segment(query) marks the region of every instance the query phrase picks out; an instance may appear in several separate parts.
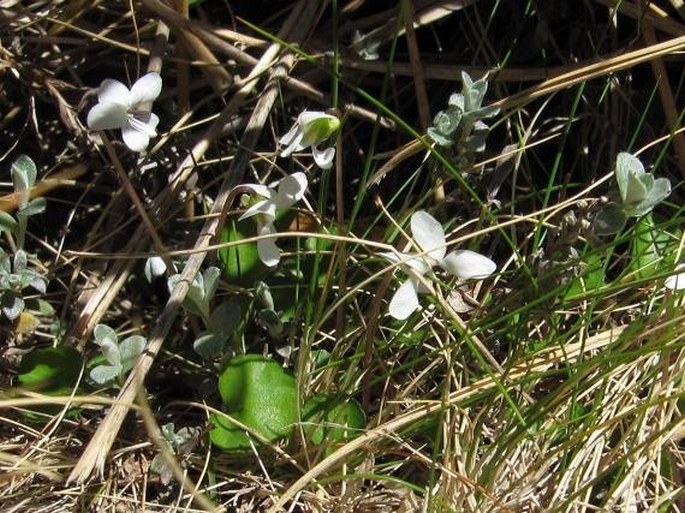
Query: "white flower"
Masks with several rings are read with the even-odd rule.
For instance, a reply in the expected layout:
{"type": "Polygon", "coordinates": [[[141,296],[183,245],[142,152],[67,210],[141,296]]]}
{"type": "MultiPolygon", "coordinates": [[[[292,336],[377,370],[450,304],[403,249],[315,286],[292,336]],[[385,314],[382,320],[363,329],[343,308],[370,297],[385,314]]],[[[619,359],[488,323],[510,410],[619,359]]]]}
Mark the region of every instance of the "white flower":
{"type": "Polygon", "coordinates": [[[390,252],[382,255],[394,262],[401,262],[410,277],[398,288],[391,300],[389,307],[389,314],[399,320],[404,320],[419,307],[418,292],[427,292],[417,276],[425,276],[433,267],[439,266],[460,280],[481,279],[488,277],[496,270],[496,264],[488,258],[470,250],[455,250],[446,255],[446,242],[444,230],[439,222],[425,211],[418,211],[411,216],[411,232],[415,242],[425,254],[417,255],[404,253],[396,254],[390,252]]]}
{"type": "MultiPolygon", "coordinates": [[[[678,272],[680,273],[669,276],[665,281],[664,286],[671,290],[681,290],[685,289],[685,272],[678,272]]],[[[676,267],[675,271],[680,271],[685,270],[685,263],[681,263],[676,267]]]]}
{"type": "Polygon", "coordinates": [[[339,129],[340,121],[336,116],[317,111],[304,111],[298,117],[292,128],[283,136],[279,139],[279,143],[286,146],[279,156],[286,157],[296,151],[300,151],[306,148],[311,147],[315,162],[321,169],[331,169],[335,152],[335,148],[318,149],[318,145],[329,138],[339,129]]]}
{"type": "MultiPolygon", "coordinates": [[[[257,235],[270,235],[276,233],[274,223],[278,211],[289,208],[303,197],[308,184],[306,176],[301,172],[297,172],[269,186],[257,184],[251,184],[245,185],[255,193],[265,198],[252,205],[239,219],[240,220],[255,216],[257,225],[257,235]]],[[[280,249],[276,246],[274,238],[267,238],[258,240],[257,247],[260,260],[266,265],[270,267],[277,265],[280,259],[280,249]]]]}
{"type": "Polygon", "coordinates": [[[98,91],[98,103],[88,112],[87,123],[90,129],[96,131],[114,129],[121,129],[124,142],[132,151],[141,152],[147,148],[151,137],[155,137],[159,118],[149,111],[150,106],[144,104],[150,104],[161,94],[162,80],[158,73],[149,72],[134,83],[130,90],[121,82],[111,79],[104,79],[98,91]]]}

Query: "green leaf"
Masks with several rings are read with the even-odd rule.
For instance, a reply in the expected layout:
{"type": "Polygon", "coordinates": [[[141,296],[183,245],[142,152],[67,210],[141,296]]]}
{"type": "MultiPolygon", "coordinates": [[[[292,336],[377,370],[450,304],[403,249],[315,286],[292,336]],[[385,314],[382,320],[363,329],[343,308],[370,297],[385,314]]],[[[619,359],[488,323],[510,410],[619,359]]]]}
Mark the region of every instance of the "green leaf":
{"type": "Polygon", "coordinates": [[[218,287],[219,279],[222,272],[216,267],[212,266],[203,271],[204,289],[204,301],[208,304],[213,298],[215,294],[218,287]]]}
{"type": "Polygon", "coordinates": [[[228,339],[236,330],[240,322],[242,315],[240,306],[233,301],[227,301],[215,308],[210,317],[207,328],[211,332],[223,337],[224,340],[228,339]]]}
{"type": "Polygon", "coordinates": [[[0,210],[0,232],[6,231],[13,234],[15,233],[18,226],[17,221],[8,213],[0,210]]]}
{"type": "Polygon", "coordinates": [[[17,216],[23,216],[28,217],[44,212],[46,208],[47,204],[47,200],[43,197],[39,197],[34,199],[29,202],[23,207],[18,210],[17,216]]]}
{"type": "Polygon", "coordinates": [[[25,251],[20,249],[15,252],[14,259],[13,265],[15,274],[25,270],[27,267],[27,262],[28,260],[25,251]]]}
{"type": "Polygon", "coordinates": [[[99,385],[103,385],[112,381],[118,379],[121,374],[122,370],[121,366],[109,365],[100,365],[90,370],[89,376],[93,381],[99,385]]]}
{"type": "Polygon", "coordinates": [[[254,296],[264,309],[274,309],[274,304],[272,295],[268,285],[262,281],[256,281],[254,289],[254,296]]]}
{"type": "Polygon", "coordinates": [[[94,328],[93,334],[95,339],[97,343],[101,343],[103,341],[107,339],[115,343],[117,342],[118,338],[117,334],[113,329],[106,325],[102,324],[97,324],[94,328]]]}
{"type": "Polygon", "coordinates": [[[647,278],[661,271],[665,271],[669,269],[671,265],[665,260],[665,255],[669,254],[668,246],[672,243],[668,234],[656,228],[651,215],[645,215],[640,220],[635,227],[634,236],[631,241],[631,245],[630,252],[631,258],[628,270],[638,279],[647,278]]]}
{"type": "Polygon", "coordinates": [[[20,192],[28,191],[29,188],[32,187],[35,182],[37,174],[37,169],[32,159],[25,155],[20,155],[13,163],[11,167],[11,176],[15,191],[20,192]]]}
{"type": "Polygon", "coordinates": [[[611,205],[604,208],[597,213],[593,221],[593,230],[596,236],[607,236],[615,234],[619,232],[624,228],[627,221],[627,217],[622,208],[616,205],[611,205]]]}
{"type": "MultiPolygon", "coordinates": [[[[190,284],[182,306],[190,312],[203,318],[206,318],[208,306],[205,306],[204,297],[204,279],[202,274],[198,273],[190,284]]],[[[167,282],[167,287],[170,293],[171,293],[181,280],[181,274],[175,274],[168,277],[167,282]]]]}
{"type": "Polygon", "coordinates": [[[47,317],[51,316],[55,314],[55,309],[48,301],[38,298],[36,302],[36,305],[33,309],[34,313],[42,317],[47,317]]]}
{"type": "Polygon", "coordinates": [[[65,346],[37,349],[26,355],[22,359],[19,370],[18,382],[25,388],[47,394],[53,394],[70,393],[77,382],[81,369],[81,354],[75,349],[65,346]]]}
{"type": "Polygon", "coordinates": [[[603,256],[595,252],[589,252],[581,258],[581,274],[571,280],[564,294],[565,299],[597,289],[603,286],[605,282],[605,268],[603,256]]]}
{"type": "Polygon", "coordinates": [[[24,310],[25,304],[23,299],[20,294],[10,290],[6,290],[0,294],[0,307],[3,313],[9,320],[13,320],[20,316],[21,312],[24,310]]]}
{"type": "Polygon", "coordinates": [[[438,129],[432,126],[427,129],[428,135],[434,142],[440,146],[446,147],[450,146],[454,143],[452,139],[443,135],[443,133],[438,129]]]}
{"type": "MultiPolygon", "coordinates": [[[[303,419],[308,425],[313,424],[307,431],[310,439],[314,444],[319,445],[325,442],[329,443],[344,442],[356,437],[365,426],[366,422],[365,414],[357,401],[353,399],[343,401],[327,395],[318,395],[308,400],[303,409],[303,419]]],[[[331,452],[335,447],[330,447],[331,452]]]]}
{"type": "MultiPolygon", "coordinates": [[[[227,412],[238,420],[269,441],[273,441],[290,435],[297,420],[297,392],[294,378],[283,369],[279,363],[257,354],[249,354],[234,357],[221,374],[219,380],[219,391],[227,412]]],[[[224,449],[242,449],[250,447],[249,440],[245,432],[223,416],[215,416],[212,420],[214,426],[210,435],[212,442],[224,449]]]]}
{"type": "Polygon", "coordinates": [[[31,270],[27,270],[22,273],[22,278],[24,278],[26,286],[30,286],[35,290],[42,294],[45,294],[47,289],[47,279],[43,276],[31,270]]]}
{"type": "Polygon", "coordinates": [[[122,370],[121,372],[125,373],[131,370],[136,363],[139,357],[143,352],[147,341],[146,341],[145,337],[138,335],[134,335],[125,339],[119,346],[120,357],[122,370]]]}
{"type": "MultiPolygon", "coordinates": [[[[218,257],[223,266],[222,270],[226,278],[232,283],[243,285],[251,284],[261,275],[265,273],[265,267],[259,258],[256,242],[251,242],[222,248],[218,252],[218,257]]],[[[235,243],[256,235],[255,223],[251,218],[239,222],[234,219],[227,221],[221,233],[221,243],[229,242],[235,243]]]]}
{"type": "Polygon", "coordinates": [[[284,329],[284,324],[277,313],[272,309],[262,309],[257,312],[257,323],[268,331],[270,337],[275,338],[273,339],[279,338],[283,335],[284,329]]]}
{"type": "Polygon", "coordinates": [[[121,368],[121,355],[118,343],[118,338],[116,332],[107,325],[99,324],[95,326],[94,331],[95,342],[100,348],[102,353],[110,365],[120,370],[121,368]]]}
{"type": "Polygon", "coordinates": [[[629,153],[623,151],[617,155],[615,174],[621,198],[624,205],[629,205],[633,203],[641,201],[645,198],[647,193],[646,185],[638,178],[646,173],[641,161],[629,153]]]}
{"type": "Polygon", "coordinates": [[[626,213],[631,216],[638,217],[642,216],[652,211],[654,207],[671,194],[671,182],[666,178],[659,178],[652,182],[652,185],[645,199],[639,203],[631,207],[626,209],[626,213]]]}
{"type": "Polygon", "coordinates": [[[651,173],[646,173],[640,160],[628,153],[620,152],[617,157],[615,174],[624,210],[627,216],[639,217],[648,213],[659,203],[665,199],[671,192],[671,182],[666,178],[655,179],[651,173]]]}
{"type": "Polygon", "coordinates": [[[195,352],[203,358],[203,360],[210,362],[213,360],[223,352],[227,337],[211,332],[204,332],[193,342],[193,348],[195,352]]]}

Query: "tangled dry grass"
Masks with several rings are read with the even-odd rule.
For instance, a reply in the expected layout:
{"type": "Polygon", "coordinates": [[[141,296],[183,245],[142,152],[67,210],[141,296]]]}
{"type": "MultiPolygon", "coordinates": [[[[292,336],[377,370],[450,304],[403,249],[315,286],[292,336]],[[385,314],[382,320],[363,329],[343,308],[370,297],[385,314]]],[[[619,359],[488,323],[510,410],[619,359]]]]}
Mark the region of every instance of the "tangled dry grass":
{"type": "MultiPolygon", "coordinates": [[[[50,280],[47,297],[56,313],[29,331],[3,319],[1,326],[0,509],[7,512],[118,511],[685,511],[682,407],[685,358],[682,304],[653,279],[617,280],[569,300],[563,291],[572,266],[551,267],[551,256],[584,240],[606,259],[606,277],[618,277],[629,252],[627,240],[591,241],[585,230],[593,206],[602,202],[617,151],[641,147],[675,186],[661,223],[678,236],[684,230],[681,183],[685,173],[683,52],[685,48],[685,9],[680,1],[529,1],[451,0],[247,2],[8,0],[0,2],[0,128],[4,171],[17,154],[31,155],[41,171],[32,195],[48,198],[48,212],[32,224],[27,245],[50,280]],[[208,415],[220,405],[207,388],[214,378],[181,348],[191,344],[198,324],[180,308],[188,280],[171,292],[142,280],[142,261],[153,254],[185,258],[184,279],[216,258],[222,226],[240,206],[235,187],[311,167],[311,159],[278,160],[276,142],[303,108],[322,110],[334,107],[344,120],[333,174],[316,173],[301,225],[292,229],[292,239],[323,226],[333,247],[320,287],[303,301],[305,313],[291,327],[299,353],[293,365],[301,394],[340,393],[359,399],[368,421],[357,437],[329,451],[297,439],[253,447],[247,454],[222,453],[207,441],[208,415]],[[498,279],[464,291],[468,312],[458,313],[440,294],[410,328],[399,328],[381,315],[391,276],[378,271],[373,244],[388,241],[396,220],[427,203],[459,223],[452,231],[468,242],[480,236],[501,264],[498,279]],[[104,321],[121,333],[146,333],[148,346],[121,389],[82,391],[48,397],[17,386],[20,359],[36,347],[64,344],[93,355],[92,329],[104,321]],[[428,161],[425,131],[451,92],[459,90],[460,72],[490,78],[490,101],[503,112],[489,136],[487,150],[461,179],[428,161]],[[88,130],[84,119],[103,78],[133,82],[147,70],[159,72],[165,83],[159,102],[160,132],[143,157],[127,151],[122,143],[88,130]],[[199,428],[188,450],[171,452],[159,430],[167,421],[199,428]],[[334,364],[311,370],[304,356],[326,347],[334,364]],[[168,481],[150,468],[154,455],[163,454],[172,475],[168,481]],[[467,182],[484,201],[477,203],[461,186],[467,182]],[[360,50],[373,51],[378,42],[378,58],[368,60],[360,50]],[[357,43],[356,30],[368,37],[357,43]]],[[[272,342],[251,322],[244,336],[253,351],[274,354],[272,342]]],[[[244,284],[224,283],[223,295],[252,294],[244,284]]],[[[15,211],[18,199],[7,186],[0,210],[15,211]]]]}

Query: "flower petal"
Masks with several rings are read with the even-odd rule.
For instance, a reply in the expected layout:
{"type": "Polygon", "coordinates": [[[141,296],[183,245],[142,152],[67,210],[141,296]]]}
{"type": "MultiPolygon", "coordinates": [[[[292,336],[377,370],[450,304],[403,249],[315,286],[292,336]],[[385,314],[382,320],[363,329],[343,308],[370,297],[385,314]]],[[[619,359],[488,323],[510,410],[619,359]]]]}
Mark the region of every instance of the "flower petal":
{"type": "Polygon", "coordinates": [[[148,134],[139,130],[128,122],[122,128],[122,137],[125,143],[130,150],[136,152],[141,152],[145,150],[149,144],[150,138],[148,134]]]}
{"type": "Polygon", "coordinates": [[[139,113],[132,117],[129,117],[128,122],[131,127],[140,132],[144,133],[151,138],[157,136],[156,127],[159,123],[159,119],[154,113],[139,113]]]}
{"type": "MultiPolygon", "coordinates": [[[[401,263],[400,267],[405,267],[409,267],[422,276],[426,274],[430,268],[425,262],[425,258],[422,256],[415,255],[408,253],[401,253],[397,254],[390,252],[383,252],[378,254],[394,263],[401,263]]],[[[407,272],[406,268],[404,268],[405,272],[407,272]]]]}
{"type": "Polygon", "coordinates": [[[98,103],[89,112],[87,118],[87,125],[91,130],[96,131],[121,128],[127,124],[127,114],[126,109],[123,105],[116,103],[98,103]]]}
{"type": "Polygon", "coordinates": [[[280,157],[287,157],[295,151],[301,151],[305,146],[301,144],[303,136],[299,123],[295,123],[287,133],[279,139],[279,144],[288,146],[280,153],[280,157]]]}
{"type": "Polygon", "coordinates": [[[277,193],[275,197],[275,204],[278,209],[289,208],[304,196],[308,183],[305,173],[297,172],[282,179],[279,183],[277,193]]]}
{"type": "Polygon", "coordinates": [[[275,193],[271,187],[265,185],[259,184],[243,184],[242,186],[247,188],[251,190],[255,193],[268,199],[271,199],[275,193]]]}
{"type": "Polygon", "coordinates": [[[474,279],[483,279],[491,275],[497,268],[496,264],[489,258],[473,251],[467,250],[457,250],[448,254],[441,262],[441,266],[448,272],[456,276],[461,280],[474,279]]]}
{"type": "Polygon", "coordinates": [[[259,215],[264,216],[271,222],[275,219],[276,215],[276,207],[275,203],[271,200],[262,200],[249,207],[244,213],[240,216],[239,221],[255,216],[259,215]]]}
{"type": "MultiPolygon", "coordinates": [[[[685,289],[685,272],[679,272],[681,273],[670,276],[665,280],[664,285],[667,288],[671,290],[681,290],[685,289]]],[[[676,270],[680,270],[685,269],[685,263],[677,265],[676,270]]]]}
{"type": "Polygon", "coordinates": [[[333,165],[333,161],[335,156],[335,147],[330,147],[323,150],[319,150],[317,146],[313,145],[312,147],[313,157],[318,167],[322,169],[326,170],[330,169],[333,165]]]}
{"type": "Polygon", "coordinates": [[[125,85],[119,81],[112,79],[104,79],[98,90],[98,99],[100,103],[115,103],[124,106],[125,111],[131,104],[131,93],[125,85]]]}
{"type": "Polygon", "coordinates": [[[407,279],[396,291],[391,300],[388,313],[394,318],[400,320],[404,320],[410,316],[419,306],[418,296],[415,283],[411,279],[407,279]]]}
{"type": "MultiPolygon", "coordinates": [[[[266,238],[258,241],[257,244],[258,254],[261,261],[268,267],[273,267],[277,265],[280,260],[280,250],[276,245],[275,238],[266,238]]],[[[275,227],[270,222],[261,226],[258,230],[258,235],[270,235],[276,233],[275,227]]]]}
{"type": "Polygon", "coordinates": [[[261,261],[268,267],[274,267],[280,262],[280,250],[277,246],[274,239],[264,239],[257,242],[258,255],[261,261]]]}
{"type": "Polygon", "coordinates": [[[411,232],[414,239],[420,248],[436,261],[440,261],[444,258],[446,251],[446,244],[444,231],[441,224],[435,218],[425,211],[416,211],[411,218],[411,232]]]}
{"type": "Polygon", "coordinates": [[[159,74],[155,72],[150,72],[138,79],[133,85],[130,92],[130,105],[133,106],[141,104],[141,103],[154,102],[161,93],[162,85],[162,80],[159,74]]]}
{"type": "Polygon", "coordinates": [[[336,116],[319,111],[304,111],[298,117],[298,122],[303,135],[302,145],[307,146],[314,146],[327,139],[339,129],[340,121],[336,116]]]}
{"type": "Polygon", "coordinates": [[[297,121],[301,126],[308,125],[315,121],[319,119],[326,118],[333,118],[336,116],[329,115],[322,111],[308,111],[306,110],[299,114],[297,121]]]}

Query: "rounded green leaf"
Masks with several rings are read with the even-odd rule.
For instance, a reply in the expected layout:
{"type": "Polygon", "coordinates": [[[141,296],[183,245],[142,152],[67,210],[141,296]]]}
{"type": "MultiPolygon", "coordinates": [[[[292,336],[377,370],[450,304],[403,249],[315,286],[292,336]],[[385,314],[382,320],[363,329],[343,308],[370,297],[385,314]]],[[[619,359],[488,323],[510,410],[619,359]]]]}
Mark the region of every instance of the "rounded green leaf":
{"type": "MultiPolygon", "coordinates": [[[[232,283],[241,284],[251,284],[265,270],[260,261],[256,242],[251,242],[222,248],[218,252],[218,257],[222,265],[224,274],[232,283]]],[[[221,243],[229,242],[235,243],[256,235],[256,229],[254,223],[250,218],[243,221],[228,220],[221,233],[221,243]]]]}
{"type": "MultiPolygon", "coordinates": [[[[270,441],[289,436],[297,420],[297,397],[295,379],[283,369],[280,364],[261,355],[250,354],[234,357],[219,377],[219,392],[227,412],[260,435],[270,441]]],[[[239,449],[251,447],[246,433],[224,417],[215,416],[213,420],[214,427],[210,435],[212,442],[225,449],[239,449]]]]}
{"type": "MultiPolygon", "coordinates": [[[[47,348],[37,349],[26,355],[22,359],[19,370],[18,382],[26,389],[39,392],[46,395],[66,395],[71,394],[78,381],[81,370],[82,356],[76,349],[64,346],[47,348]]],[[[23,413],[27,420],[39,422],[54,415],[64,409],[62,404],[47,404],[33,407],[23,413]]],[[[79,408],[72,408],[66,414],[69,418],[79,413],[79,408]]]]}
{"type": "MultiPolygon", "coordinates": [[[[651,182],[651,185],[645,198],[641,201],[627,208],[626,213],[631,216],[638,217],[642,216],[648,213],[659,203],[671,194],[671,186],[670,181],[666,178],[660,178],[651,182]]],[[[648,177],[652,175],[644,175],[648,177]]]]}
{"type": "Polygon", "coordinates": [[[342,401],[326,395],[316,395],[305,404],[303,411],[303,418],[307,424],[315,424],[309,431],[310,440],[317,445],[326,442],[331,443],[347,441],[359,435],[360,431],[366,424],[365,414],[357,400],[351,399],[342,401]]]}
{"type": "Polygon", "coordinates": [[[92,381],[99,385],[103,385],[112,381],[113,381],[119,377],[121,373],[121,366],[100,365],[91,369],[89,375],[92,381]]]}
{"type": "Polygon", "coordinates": [[[22,386],[26,388],[48,394],[53,393],[69,392],[77,382],[81,368],[81,354],[73,348],[62,346],[54,348],[44,348],[35,350],[23,357],[20,366],[18,379],[22,386]]]}
{"type": "Polygon", "coordinates": [[[125,373],[131,370],[137,362],[138,358],[143,352],[147,342],[144,336],[137,335],[133,335],[122,341],[119,347],[122,371],[125,373]]]}

